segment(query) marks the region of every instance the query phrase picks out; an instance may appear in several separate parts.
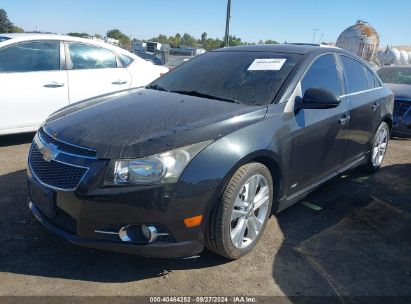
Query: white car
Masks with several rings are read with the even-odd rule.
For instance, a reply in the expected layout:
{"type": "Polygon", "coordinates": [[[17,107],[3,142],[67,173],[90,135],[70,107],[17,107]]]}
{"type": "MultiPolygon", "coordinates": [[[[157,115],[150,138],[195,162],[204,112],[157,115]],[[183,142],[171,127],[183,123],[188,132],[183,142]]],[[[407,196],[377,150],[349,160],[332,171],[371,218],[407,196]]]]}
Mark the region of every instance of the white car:
{"type": "Polygon", "coordinates": [[[29,132],[35,131],[46,117],[61,107],[92,97],[131,88],[141,87],[146,85],[168,71],[166,67],[154,65],[123,49],[102,42],[62,35],[40,34],[0,34],[0,135],[5,134],[29,132]]]}

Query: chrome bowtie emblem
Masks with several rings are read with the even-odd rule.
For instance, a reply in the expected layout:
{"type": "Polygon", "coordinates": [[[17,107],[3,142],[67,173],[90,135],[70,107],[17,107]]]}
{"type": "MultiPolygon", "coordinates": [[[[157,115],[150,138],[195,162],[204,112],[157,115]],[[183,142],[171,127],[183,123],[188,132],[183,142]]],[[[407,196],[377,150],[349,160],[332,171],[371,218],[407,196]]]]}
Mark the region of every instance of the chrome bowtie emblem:
{"type": "Polygon", "coordinates": [[[57,156],[59,152],[57,150],[57,146],[53,145],[54,144],[50,144],[46,146],[46,145],[43,146],[39,149],[42,154],[44,160],[48,162],[55,159],[57,156]]]}

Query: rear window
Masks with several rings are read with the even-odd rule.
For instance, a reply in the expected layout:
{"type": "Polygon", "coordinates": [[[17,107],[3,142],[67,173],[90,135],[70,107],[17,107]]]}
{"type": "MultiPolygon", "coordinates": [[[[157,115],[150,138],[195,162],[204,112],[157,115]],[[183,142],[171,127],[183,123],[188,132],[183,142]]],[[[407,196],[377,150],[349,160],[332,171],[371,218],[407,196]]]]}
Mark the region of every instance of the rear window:
{"type": "Polygon", "coordinates": [[[301,58],[301,55],[263,52],[216,51],[204,54],[192,59],[152,83],[169,91],[192,91],[221,97],[229,99],[234,99],[244,104],[251,105],[266,105],[272,103],[282,85],[301,58]]]}
{"type": "Polygon", "coordinates": [[[391,68],[382,68],[377,71],[378,76],[379,76],[384,83],[405,84],[411,85],[411,68],[393,68],[389,67],[391,68]]]}
{"type": "Polygon", "coordinates": [[[359,62],[353,59],[346,56],[341,56],[342,61],[345,72],[346,88],[348,94],[353,93],[361,91],[368,90],[368,82],[364,65],[359,62]]]}

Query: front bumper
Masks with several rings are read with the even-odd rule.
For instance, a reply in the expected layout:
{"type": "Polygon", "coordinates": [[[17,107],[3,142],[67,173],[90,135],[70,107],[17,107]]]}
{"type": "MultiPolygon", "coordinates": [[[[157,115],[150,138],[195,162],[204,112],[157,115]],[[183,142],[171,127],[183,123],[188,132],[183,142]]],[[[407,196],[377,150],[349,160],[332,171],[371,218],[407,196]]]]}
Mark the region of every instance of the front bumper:
{"type": "MultiPolygon", "coordinates": [[[[188,228],[184,225],[184,219],[205,213],[205,208],[210,197],[202,191],[197,192],[200,197],[194,194],[187,196],[187,191],[183,191],[185,196],[178,195],[179,191],[174,191],[175,195],[171,197],[171,190],[164,186],[150,187],[127,187],[95,188],[90,186],[90,192],[82,194],[79,190],[71,191],[64,191],[51,188],[43,184],[34,176],[29,167],[28,172],[28,183],[30,199],[29,205],[32,212],[37,219],[51,231],[75,244],[86,247],[120,252],[150,257],[164,258],[187,257],[197,254],[204,249],[204,242],[205,218],[200,226],[188,228]],[[165,238],[160,238],[152,243],[137,241],[123,242],[119,234],[121,227],[132,225],[148,225],[157,226],[169,235],[165,238]],[[53,212],[48,211],[51,204],[53,212]],[[101,233],[102,231],[111,233],[101,233]]],[[[89,180],[87,178],[82,181],[82,190],[87,189],[85,184],[89,180]]],[[[191,186],[181,187],[187,190],[191,186]]],[[[90,175],[94,175],[91,170],[90,175]]]]}
{"type": "Polygon", "coordinates": [[[191,241],[175,243],[153,244],[139,245],[129,244],[89,238],[82,238],[76,235],[68,233],[68,232],[52,224],[36,207],[31,201],[28,206],[37,220],[47,228],[54,233],[76,245],[91,248],[118,252],[158,258],[168,258],[185,257],[195,255],[203,250],[203,244],[198,241],[191,241]]]}
{"type": "Polygon", "coordinates": [[[216,198],[218,183],[200,180],[180,181],[174,184],[122,186],[116,187],[102,186],[108,161],[84,154],[90,152],[81,147],[74,147],[51,138],[48,134],[40,136],[36,134],[29,154],[28,177],[28,184],[30,199],[30,207],[36,218],[52,231],[74,243],[83,246],[155,257],[180,257],[191,256],[202,251],[204,247],[204,233],[210,207],[216,198]],[[118,234],[123,227],[143,227],[143,225],[155,226],[164,237],[149,241],[140,239],[125,240],[118,234]],[[204,216],[201,224],[195,227],[186,227],[184,220],[200,215],[204,216]],[[51,146],[54,150],[48,151],[51,146]]]}

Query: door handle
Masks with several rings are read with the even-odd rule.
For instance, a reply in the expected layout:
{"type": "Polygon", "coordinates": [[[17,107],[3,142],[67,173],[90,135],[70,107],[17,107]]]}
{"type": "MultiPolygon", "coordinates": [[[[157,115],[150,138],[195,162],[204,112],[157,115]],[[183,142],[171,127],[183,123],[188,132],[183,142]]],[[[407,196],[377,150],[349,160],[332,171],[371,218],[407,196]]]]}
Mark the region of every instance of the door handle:
{"type": "Polygon", "coordinates": [[[45,84],[44,87],[49,88],[53,88],[64,87],[64,83],[60,83],[53,81],[52,82],[45,84]]]}
{"type": "Polygon", "coordinates": [[[340,125],[344,125],[349,122],[350,118],[350,115],[346,114],[344,114],[339,120],[340,125]]]}
{"type": "Polygon", "coordinates": [[[128,81],[119,79],[117,80],[112,82],[112,84],[116,85],[120,85],[127,84],[128,81]]]}
{"type": "Polygon", "coordinates": [[[379,105],[378,101],[377,103],[376,101],[372,106],[372,110],[375,111],[378,109],[379,105]]]}

